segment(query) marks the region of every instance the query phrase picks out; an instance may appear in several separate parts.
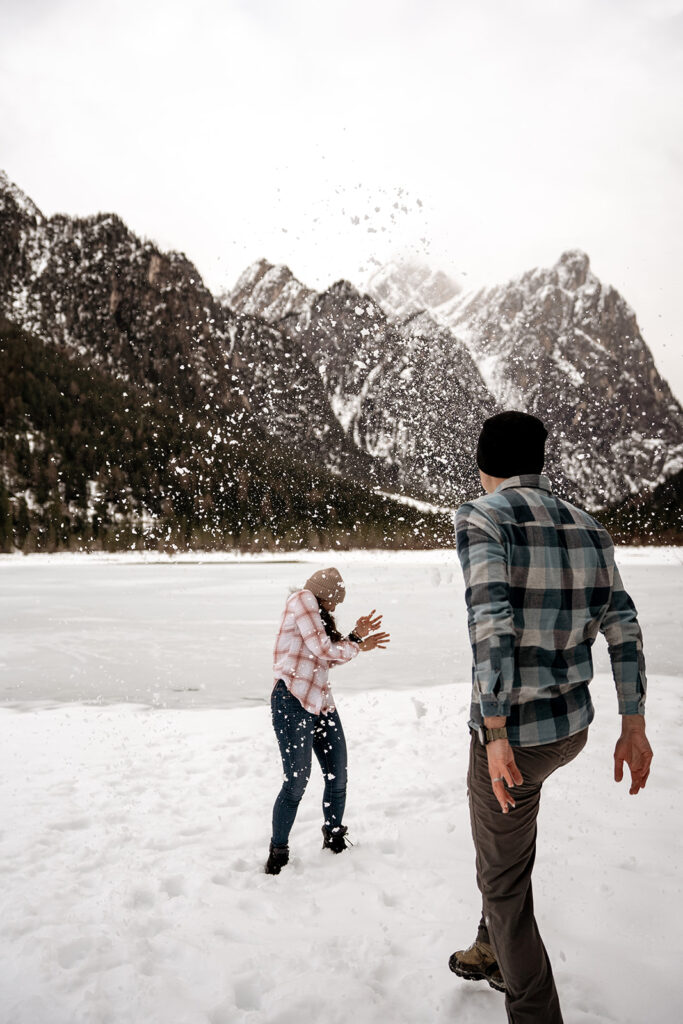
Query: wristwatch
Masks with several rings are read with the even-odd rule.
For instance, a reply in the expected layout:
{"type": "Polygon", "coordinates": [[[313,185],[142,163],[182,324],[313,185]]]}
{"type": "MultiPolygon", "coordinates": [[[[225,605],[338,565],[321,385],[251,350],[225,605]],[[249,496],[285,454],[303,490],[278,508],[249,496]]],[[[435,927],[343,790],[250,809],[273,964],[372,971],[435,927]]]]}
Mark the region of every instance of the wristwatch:
{"type": "Polygon", "coordinates": [[[489,743],[501,739],[507,739],[507,730],[505,726],[492,729],[487,728],[482,725],[477,727],[477,735],[480,743],[485,746],[489,743]]]}
{"type": "Polygon", "coordinates": [[[353,631],[349,634],[348,639],[353,642],[360,645],[363,641],[363,638],[361,637],[353,631]]]}

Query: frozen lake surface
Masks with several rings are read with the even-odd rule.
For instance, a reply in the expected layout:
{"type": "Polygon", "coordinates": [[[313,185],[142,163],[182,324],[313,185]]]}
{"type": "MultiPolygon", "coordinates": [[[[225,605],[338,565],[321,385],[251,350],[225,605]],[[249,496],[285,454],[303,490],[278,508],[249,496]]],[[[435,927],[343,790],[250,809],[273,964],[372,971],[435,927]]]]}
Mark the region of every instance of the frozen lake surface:
{"type": "MultiPolygon", "coordinates": [[[[126,702],[163,707],[232,707],[268,701],[272,680],[272,648],[279,618],[290,586],[301,586],[315,568],[336,563],[347,582],[347,597],[337,616],[340,629],[350,631],[357,617],[375,607],[384,613],[384,626],[393,636],[389,649],[358,658],[350,668],[332,673],[332,682],[338,692],[363,692],[377,688],[401,689],[450,683],[470,685],[470,651],[466,628],[463,580],[455,551],[397,553],[305,554],[280,561],[223,557],[152,559],[139,556],[56,556],[0,557],[0,703],[77,701],[96,704],[126,702]]],[[[680,672],[680,654],[674,641],[683,603],[683,553],[673,549],[622,549],[619,560],[623,577],[637,605],[644,630],[648,671],[671,676],[680,672]]],[[[597,672],[609,672],[605,643],[599,639],[594,648],[597,672]]]]}

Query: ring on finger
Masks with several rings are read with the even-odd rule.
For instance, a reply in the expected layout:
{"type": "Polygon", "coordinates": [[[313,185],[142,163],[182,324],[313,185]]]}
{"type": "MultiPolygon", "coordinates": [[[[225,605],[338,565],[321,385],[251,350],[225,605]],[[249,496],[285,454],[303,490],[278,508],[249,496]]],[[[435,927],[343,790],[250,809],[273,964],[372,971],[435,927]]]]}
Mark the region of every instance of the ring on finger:
{"type": "Polygon", "coordinates": [[[499,778],[494,778],[493,777],[492,782],[496,783],[497,782],[503,782],[505,778],[501,777],[497,777],[499,778]]]}

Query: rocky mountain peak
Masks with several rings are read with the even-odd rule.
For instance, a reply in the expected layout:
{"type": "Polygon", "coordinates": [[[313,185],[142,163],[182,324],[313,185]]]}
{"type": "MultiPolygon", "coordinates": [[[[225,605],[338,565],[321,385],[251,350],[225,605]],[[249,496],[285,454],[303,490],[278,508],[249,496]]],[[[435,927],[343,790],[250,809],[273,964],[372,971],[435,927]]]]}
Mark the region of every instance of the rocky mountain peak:
{"type": "Polygon", "coordinates": [[[275,265],[264,259],[260,259],[247,268],[239,278],[232,290],[221,296],[221,302],[237,312],[246,315],[258,316],[273,323],[293,314],[299,314],[303,312],[314,292],[303,285],[294,275],[288,267],[282,264],[275,265]]]}
{"type": "Polygon", "coordinates": [[[395,260],[378,269],[368,280],[367,291],[375,299],[390,318],[397,319],[408,316],[427,308],[432,309],[452,300],[461,292],[462,288],[459,282],[442,271],[417,262],[395,260]]]}
{"type": "Polygon", "coordinates": [[[24,217],[28,217],[36,221],[45,221],[44,216],[34,202],[20,189],[12,182],[4,171],[0,168],[0,211],[5,215],[13,212],[24,217]]]}
{"type": "Polygon", "coordinates": [[[580,250],[568,250],[563,252],[555,265],[560,285],[568,290],[575,290],[583,286],[586,282],[590,267],[590,261],[588,255],[580,250]]]}
{"type": "Polygon", "coordinates": [[[249,265],[242,273],[233,287],[221,296],[222,300],[236,310],[242,301],[250,295],[255,287],[272,271],[276,269],[275,265],[262,258],[249,265]]]}
{"type": "Polygon", "coordinates": [[[322,292],[315,294],[315,306],[328,307],[335,306],[349,315],[357,317],[383,317],[382,310],[374,300],[367,294],[362,292],[346,279],[339,279],[322,292]]]}

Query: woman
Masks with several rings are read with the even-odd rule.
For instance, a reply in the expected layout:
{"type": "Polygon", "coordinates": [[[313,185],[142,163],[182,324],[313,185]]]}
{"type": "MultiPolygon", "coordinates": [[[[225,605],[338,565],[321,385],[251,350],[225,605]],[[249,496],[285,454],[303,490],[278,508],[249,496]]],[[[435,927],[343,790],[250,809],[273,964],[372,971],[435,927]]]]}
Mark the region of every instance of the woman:
{"type": "Polygon", "coordinates": [[[291,594],[286,603],[276,641],[274,655],[274,687],[271,699],[272,717],[283,763],[284,781],[273,809],[273,831],[265,872],[277,875],[289,859],[289,835],[310,774],[313,752],[319,761],[324,777],[323,812],[323,847],[339,853],[346,849],[346,828],[342,823],[346,797],[347,759],[345,739],[328,680],[329,668],[352,660],[360,652],[386,647],[390,638],[388,633],[374,632],[382,623],[374,611],[359,619],[349,637],[344,639],[337,630],[332,613],[345,596],[345,586],[337,569],[331,568],[313,573],[302,589],[291,594]]]}

